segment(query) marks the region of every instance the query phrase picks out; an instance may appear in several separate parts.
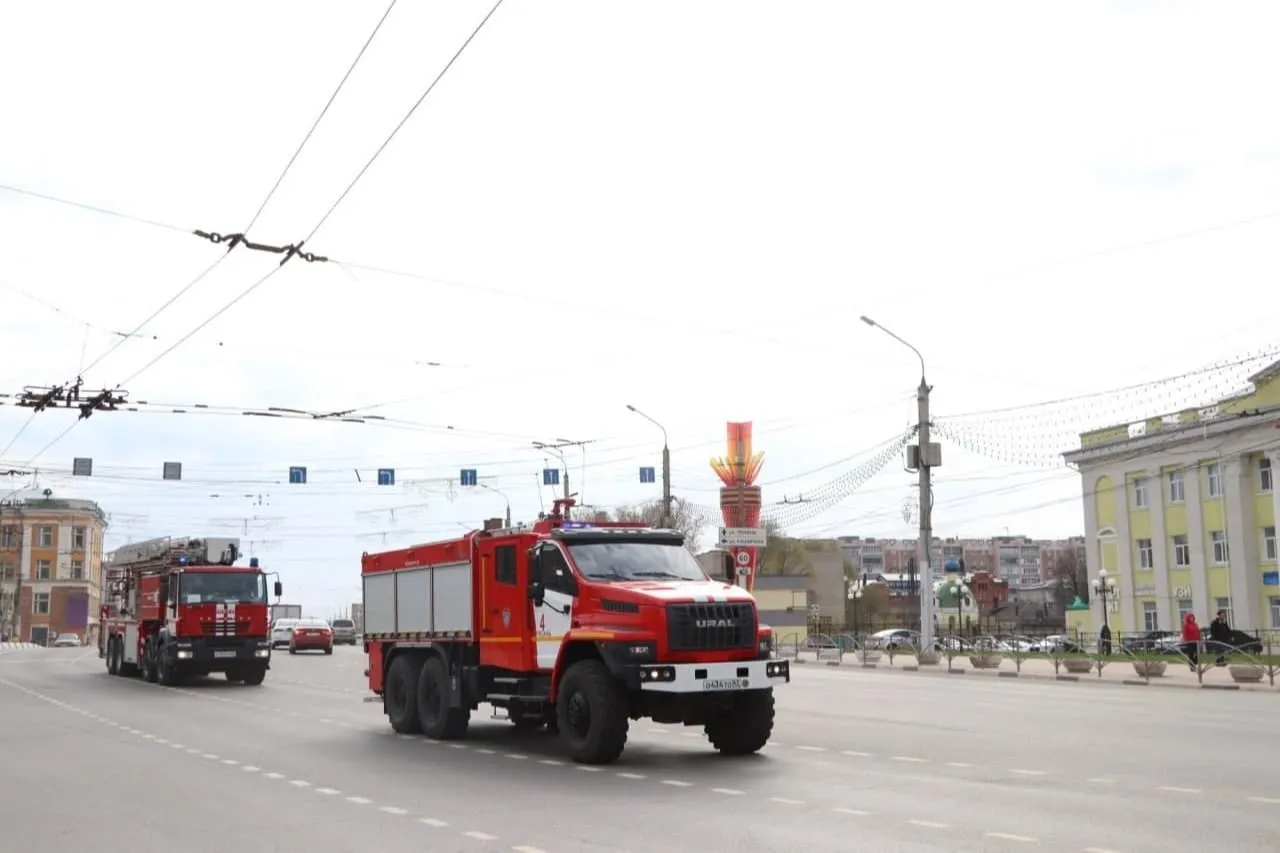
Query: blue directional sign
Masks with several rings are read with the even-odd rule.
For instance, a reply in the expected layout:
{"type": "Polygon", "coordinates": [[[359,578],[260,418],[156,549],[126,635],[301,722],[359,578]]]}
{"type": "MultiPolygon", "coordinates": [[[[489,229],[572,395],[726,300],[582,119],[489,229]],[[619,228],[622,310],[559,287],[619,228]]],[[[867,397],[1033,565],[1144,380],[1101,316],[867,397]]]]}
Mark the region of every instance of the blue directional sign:
{"type": "Polygon", "coordinates": [[[639,467],[639,479],[642,484],[650,484],[656,482],[656,475],[654,467],[639,467]]]}
{"type": "Polygon", "coordinates": [[[477,469],[461,469],[459,481],[460,485],[466,487],[473,487],[478,485],[477,469]]]}
{"type": "Polygon", "coordinates": [[[288,475],[290,484],[307,484],[307,468],[304,466],[293,466],[289,468],[288,475]]]}
{"type": "Polygon", "coordinates": [[[560,473],[559,469],[553,468],[544,468],[542,480],[544,486],[554,486],[559,484],[560,480],[560,473]]]}
{"type": "Polygon", "coordinates": [[[377,470],[377,484],[380,486],[393,486],[395,483],[395,470],[391,468],[381,468],[377,470]]]}

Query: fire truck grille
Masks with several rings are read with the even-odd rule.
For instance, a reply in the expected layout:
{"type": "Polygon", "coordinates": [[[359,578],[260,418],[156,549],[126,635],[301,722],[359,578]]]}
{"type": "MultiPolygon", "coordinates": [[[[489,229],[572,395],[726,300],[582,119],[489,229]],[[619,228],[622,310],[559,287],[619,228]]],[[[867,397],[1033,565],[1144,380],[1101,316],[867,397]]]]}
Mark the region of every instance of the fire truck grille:
{"type": "Polygon", "coordinates": [[[206,623],[202,624],[202,631],[205,636],[234,636],[248,634],[249,630],[249,620],[237,620],[233,621],[206,623]]]}
{"type": "Polygon", "coordinates": [[[671,651],[679,652],[754,648],[756,641],[756,629],[754,609],[750,603],[680,603],[667,605],[668,647],[671,651]]]}

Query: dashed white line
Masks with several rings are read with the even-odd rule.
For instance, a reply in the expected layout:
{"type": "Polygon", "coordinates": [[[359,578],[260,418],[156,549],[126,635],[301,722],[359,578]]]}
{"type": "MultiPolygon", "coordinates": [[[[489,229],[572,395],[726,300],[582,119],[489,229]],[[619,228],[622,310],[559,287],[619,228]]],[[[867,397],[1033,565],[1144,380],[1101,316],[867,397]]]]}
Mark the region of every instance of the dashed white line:
{"type": "Polygon", "coordinates": [[[445,821],[433,818],[420,818],[418,822],[427,826],[435,828],[444,828],[450,825],[445,821]]]}
{"type": "Polygon", "coordinates": [[[575,769],[579,771],[588,772],[602,772],[603,768],[595,766],[585,765],[575,765],[575,769]]]}
{"type": "Polygon", "coordinates": [[[1193,788],[1173,786],[1158,786],[1157,789],[1158,790],[1170,793],[1187,794],[1197,794],[1202,793],[1202,788],[1193,788]]]}
{"type": "Polygon", "coordinates": [[[1087,847],[1083,849],[1083,853],[1119,853],[1121,852],[1110,848],[1087,847]]]}
{"type": "Polygon", "coordinates": [[[514,853],[547,853],[541,849],[524,845],[511,847],[514,853]]]}
{"type": "Polygon", "coordinates": [[[642,780],[647,777],[643,774],[639,774],[627,772],[618,772],[616,775],[621,778],[636,780],[642,780]]]}
{"type": "Polygon", "coordinates": [[[1259,796],[1251,796],[1246,799],[1252,802],[1263,804],[1280,805],[1280,798],[1275,798],[1259,796]]]}
{"type": "Polygon", "coordinates": [[[468,749],[468,745],[460,743],[448,743],[445,745],[451,748],[463,750],[468,749]]]}
{"type": "Polygon", "coordinates": [[[781,797],[772,797],[769,799],[773,802],[786,805],[801,805],[803,801],[781,797]]]}
{"type": "Polygon", "coordinates": [[[407,810],[399,807],[389,806],[384,806],[379,809],[380,811],[388,814],[400,816],[408,814],[407,810]]]}
{"type": "Polygon", "coordinates": [[[289,784],[293,786],[303,788],[307,787],[311,787],[311,783],[307,781],[298,779],[290,780],[289,784]]]}
{"type": "Polygon", "coordinates": [[[477,750],[481,754],[489,755],[493,755],[498,754],[496,750],[486,748],[482,748],[477,750]]]}
{"type": "Polygon", "coordinates": [[[947,828],[949,824],[924,820],[914,819],[909,819],[906,823],[913,825],[926,828],[937,829],[947,828]]]}
{"type": "Polygon", "coordinates": [[[870,812],[863,810],[841,807],[837,807],[832,810],[837,813],[855,816],[871,816],[870,812]]]}
{"type": "Polygon", "coordinates": [[[329,796],[340,794],[339,790],[327,787],[321,787],[315,789],[316,793],[329,796]]]}
{"type": "Polygon", "coordinates": [[[972,768],[974,765],[970,763],[964,762],[946,762],[946,766],[954,768],[972,768]]]}
{"type": "Polygon", "coordinates": [[[285,775],[277,772],[270,772],[265,774],[266,777],[272,779],[281,779],[285,778],[285,775]]]}
{"type": "Polygon", "coordinates": [[[826,752],[827,750],[823,747],[804,745],[799,745],[794,748],[801,751],[816,752],[826,752]]]}
{"type": "Polygon", "coordinates": [[[1045,771],[1013,768],[1009,770],[1009,772],[1016,775],[1031,776],[1042,776],[1047,775],[1045,771]]]}
{"type": "Polygon", "coordinates": [[[516,760],[524,760],[529,759],[527,755],[515,753],[509,753],[504,755],[505,758],[516,760]]]}
{"type": "Polygon", "coordinates": [[[918,757],[904,756],[892,756],[892,760],[901,762],[912,763],[927,763],[928,759],[918,757]]]}
{"type": "Polygon", "coordinates": [[[692,783],[679,780],[672,780],[669,779],[665,780],[661,780],[661,784],[676,787],[686,788],[687,787],[692,787],[692,783]]]}
{"type": "Polygon", "coordinates": [[[549,766],[564,766],[564,762],[559,760],[551,759],[541,759],[538,763],[549,766]]]}
{"type": "Polygon", "coordinates": [[[475,831],[469,831],[462,833],[466,836],[473,839],[481,841],[495,841],[497,837],[483,832],[475,831]]]}
{"type": "Polygon", "coordinates": [[[741,790],[726,788],[713,788],[712,791],[719,794],[733,796],[738,796],[746,794],[741,790]]]}
{"type": "Polygon", "coordinates": [[[371,800],[363,797],[355,796],[346,797],[346,801],[358,805],[366,805],[372,802],[371,800]]]}
{"type": "Polygon", "coordinates": [[[243,765],[241,769],[246,772],[259,772],[260,768],[256,766],[250,765],[243,765]]]}
{"type": "Polygon", "coordinates": [[[1001,832],[990,831],[983,834],[990,838],[1016,842],[1031,843],[1037,843],[1038,839],[1033,837],[1001,832]]]}
{"type": "Polygon", "coordinates": [[[1103,777],[1093,777],[1086,779],[1086,782],[1094,784],[1114,784],[1115,780],[1103,777]]]}

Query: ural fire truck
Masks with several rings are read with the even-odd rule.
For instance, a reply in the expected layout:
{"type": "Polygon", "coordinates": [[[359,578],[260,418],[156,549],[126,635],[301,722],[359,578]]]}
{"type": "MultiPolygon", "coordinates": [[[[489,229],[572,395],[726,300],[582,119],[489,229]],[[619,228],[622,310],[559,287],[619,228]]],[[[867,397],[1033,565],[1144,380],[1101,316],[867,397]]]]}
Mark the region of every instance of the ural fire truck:
{"type": "MultiPolygon", "coordinates": [[[[104,574],[99,652],[110,675],[142,676],[146,681],[172,685],[187,677],[222,672],[228,681],[260,686],[270,664],[266,575],[254,557],[246,567],[233,565],[241,554],[238,538],[164,538],[124,545],[111,554],[104,574]]],[[[278,579],[273,587],[277,599],[283,594],[278,579]]]]}
{"type": "Polygon", "coordinates": [[[516,727],[557,731],[572,759],[583,764],[607,764],[622,755],[631,718],[702,727],[717,751],[734,756],[757,752],[769,741],[774,719],[773,686],[789,682],[788,661],[772,659],[772,629],[760,624],[755,599],[740,586],[708,578],[687,550],[680,532],[627,523],[585,523],[566,520],[573,499],[557,500],[553,512],[530,528],[502,529],[500,521],[456,539],[362,556],[365,643],[369,685],[397,733],[424,733],[435,740],[463,738],[472,713],[482,702],[504,710],[516,727]]]}

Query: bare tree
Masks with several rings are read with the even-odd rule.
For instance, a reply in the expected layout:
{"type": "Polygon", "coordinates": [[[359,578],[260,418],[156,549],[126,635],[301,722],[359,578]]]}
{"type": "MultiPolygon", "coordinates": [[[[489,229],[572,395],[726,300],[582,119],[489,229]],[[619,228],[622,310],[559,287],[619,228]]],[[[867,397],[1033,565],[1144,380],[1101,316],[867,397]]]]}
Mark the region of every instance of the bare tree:
{"type": "Polygon", "coordinates": [[[1087,603],[1089,599],[1089,588],[1087,580],[1087,567],[1075,551],[1060,553],[1050,570],[1050,579],[1057,582],[1059,599],[1063,606],[1071,604],[1076,597],[1087,603]]]}
{"type": "MultiPolygon", "coordinates": [[[[686,548],[692,553],[697,553],[698,539],[705,525],[702,515],[694,506],[682,498],[674,498],[671,505],[671,527],[684,535],[686,548]]],[[[636,522],[655,527],[662,526],[663,518],[662,502],[658,500],[637,505],[620,507],[611,514],[605,510],[594,510],[594,516],[586,520],[603,521],[636,522]]]]}
{"type": "Polygon", "coordinates": [[[777,575],[798,575],[807,574],[812,568],[809,551],[804,540],[786,536],[779,525],[773,521],[764,521],[761,526],[766,532],[767,543],[758,558],[758,570],[760,574],[777,575]]]}

